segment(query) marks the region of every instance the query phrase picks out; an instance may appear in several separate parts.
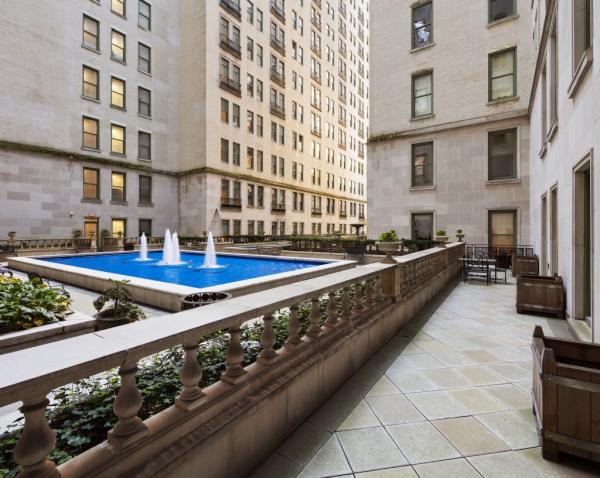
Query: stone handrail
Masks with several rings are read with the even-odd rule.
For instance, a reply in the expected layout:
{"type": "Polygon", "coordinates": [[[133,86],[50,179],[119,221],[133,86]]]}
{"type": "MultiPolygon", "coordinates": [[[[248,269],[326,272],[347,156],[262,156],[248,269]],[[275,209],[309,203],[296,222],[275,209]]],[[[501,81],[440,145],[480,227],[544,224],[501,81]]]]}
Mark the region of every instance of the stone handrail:
{"type": "Polygon", "coordinates": [[[64,249],[80,247],[83,248],[91,248],[91,240],[84,238],[74,238],[62,239],[26,239],[4,240],[0,241],[0,246],[13,246],[17,251],[21,250],[42,249],[64,249]]]}
{"type": "Polygon", "coordinates": [[[374,318],[377,312],[394,303],[406,300],[418,289],[417,280],[423,287],[464,251],[464,246],[423,251],[399,258],[396,264],[376,263],[260,292],[163,317],[159,317],[0,356],[0,406],[22,401],[21,411],[25,418],[23,432],[14,450],[14,461],[22,466],[21,476],[67,476],[91,476],[98,472],[99,462],[140,447],[144,441],[160,434],[153,419],[163,414],[167,421],[177,415],[182,424],[198,410],[202,410],[203,419],[208,420],[223,411],[223,406],[235,396],[242,401],[250,391],[249,382],[262,387],[282,379],[289,370],[284,364],[310,361],[316,345],[330,347],[374,318]],[[118,367],[122,385],[114,400],[113,409],[118,421],[108,433],[107,443],[91,449],[57,468],[47,457],[55,446],[55,437],[46,420],[47,396],[56,388],[118,367]],[[177,345],[183,345],[184,359],[180,374],[182,388],[173,406],[143,422],[137,415],[144,403],[135,380],[138,362],[146,357],[177,345]],[[230,339],[226,359],[227,367],[219,382],[203,389],[199,386],[202,376],[202,366],[197,359],[198,344],[204,336],[228,329],[230,339]],[[241,327],[245,322],[261,317],[264,325],[261,340],[262,349],[255,363],[243,368],[244,352],[241,343],[241,327]],[[275,335],[272,323],[274,312],[289,307],[290,314],[285,345],[280,349],[274,350],[275,335]],[[299,304],[310,302],[309,326],[304,337],[300,336],[299,304]],[[321,325],[320,301],[323,296],[329,296],[325,322],[321,325]],[[339,294],[341,305],[339,311],[334,299],[339,294]],[[113,453],[106,456],[107,449],[113,453]]]}

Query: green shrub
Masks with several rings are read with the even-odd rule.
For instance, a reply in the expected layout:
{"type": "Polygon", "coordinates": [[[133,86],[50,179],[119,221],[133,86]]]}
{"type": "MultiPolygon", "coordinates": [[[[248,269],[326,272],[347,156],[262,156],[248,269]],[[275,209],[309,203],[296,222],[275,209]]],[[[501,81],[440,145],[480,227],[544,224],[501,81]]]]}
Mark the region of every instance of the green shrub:
{"type": "Polygon", "coordinates": [[[126,283],[130,282],[126,280],[118,281],[109,279],[111,285],[99,297],[94,300],[93,305],[98,312],[98,316],[109,317],[127,317],[131,322],[146,318],[142,309],[133,302],[132,295],[126,283]],[[104,308],[107,303],[108,307],[104,308]]]}
{"type": "Polygon", "coordinates": [[[35,327],[65,320],[65,314],[69,309],[71,302],[69,298],[39,282],[22,281],[15,278],[1,278],[0,279],[0,333],[29,329],[35,327]]]}
{"type": "Polygon", "coordinates": [[[437,236],[444,236],[446,235],[446,231],[444,230],[437,230],[436,233],[437,236]]]}
{"type": "Polygon", "coordinates": [[[379,238],[379,241],[384,242],[397,242],[398,238],[397,234],[395,230],[391,230],[381,234],[379,238]]]}

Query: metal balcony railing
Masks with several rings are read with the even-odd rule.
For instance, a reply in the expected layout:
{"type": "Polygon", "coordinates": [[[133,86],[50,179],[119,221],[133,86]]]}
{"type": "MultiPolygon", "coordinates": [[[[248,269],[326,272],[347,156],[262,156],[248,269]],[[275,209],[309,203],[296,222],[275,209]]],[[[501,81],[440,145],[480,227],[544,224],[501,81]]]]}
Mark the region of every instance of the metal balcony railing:
{"type": "Polygon", "coordinates": [[[285,213],[286,211],[286,207],[285,203],[272,203],[271,205],[271,209],[272,213],[285,213]]]}
{"type": "Polygon", "coordinates": [[[281,119],[285,119],[286,114],[285,113],[285,108],[282,106],[274,103],[270,103],[270,110],[272,114],[281,118],[281,119]]]}
{"type": "Polygon", "coordinates": [[[320,207],[316,208],[311,208],[311,214],[314,216],[322,216],[322,208],[320,207]]]}
{"type": "Polygon", "coordinates": [[[274,3],[275,2],[271,2],[271,8],[270,6],[271,13],[283,23],[285,24],[285,11],[274,3]]]}
{"type": "Polygon", "coordinates": [[[239,3],[239,1],[229,0],[220,0],[220,4],[224,9],[235,17],[239,20],[241,20],[241,9],[239,3]]]}
{"type": "Polygon", "coordinates": [[[220,87],[234,94],[239,97],[241,97],[241,85],[239,80],[234,79],[227,76],[228,75],[220,74],[220,87]]]}
{"type": "Polygon", "coordinates": [[[222,197],[221,200],[221,207],[224,208],[241,209],[242,204],[241,203],[241,198],[233,197],[222,197]]]}
{"type": "Polygon", "coordinates": [[[241,45],[230,38],[226,34],[222,33],[220,35],[220,47],[227,51],[236,57],[236,58],[241,59],[241,45]]]}
{"type": "Polygon", "coordinates": [[[277,38],[273,35],[271,35],[270,40],[271,46],[276,50],[283,55],[285,55],[285,46],[284,42],[277,38]]]}
{"type": "Polygon", "coordinates": [[[271,80],[278,84],[279,86],[284,87],[285,87],[285,78],[284,74],[280,72],[273,68],[271,68],[270,71],[270,76],[271,80]]]}

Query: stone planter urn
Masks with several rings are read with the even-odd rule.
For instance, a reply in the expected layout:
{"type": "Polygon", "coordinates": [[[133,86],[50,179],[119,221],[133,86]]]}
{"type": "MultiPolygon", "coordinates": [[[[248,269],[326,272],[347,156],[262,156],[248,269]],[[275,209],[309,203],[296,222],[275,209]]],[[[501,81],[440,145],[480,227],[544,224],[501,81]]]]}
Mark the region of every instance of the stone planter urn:
{"type": "Polygon", "coordinates": [[[392,256],[396,251],[397,253],[401,243],[396,241],[394,242],[377,242],[378,251],[382,252],[382,253],[386,254],[385,263],[396,263],[392,256]]]}
{"type": "Polygon", "coordinates": [[[445,244],[448,240],[448,236],[444,233],[445,234],[439,234],[439,233],[434,236],[434,240],[440,248],[444,248],[446,247],[445,244]]]}
{"type": "Polygon", "coordinates": [[[457,230],[456,235],[457,239],[459,242],[463,242],[463,239],[465,235],[462,230],[457,230]]]}

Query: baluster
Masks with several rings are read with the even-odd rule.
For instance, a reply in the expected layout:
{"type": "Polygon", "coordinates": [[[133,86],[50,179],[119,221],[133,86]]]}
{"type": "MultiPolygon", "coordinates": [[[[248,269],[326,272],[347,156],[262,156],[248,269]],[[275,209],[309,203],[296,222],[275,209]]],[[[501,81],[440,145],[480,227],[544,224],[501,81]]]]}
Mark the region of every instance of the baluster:
{"type": "Polygon", "coordinates": [[[54,463],[48,460],[48,456],[55,446],[55,434],[50,428],[45,417],[45,412],[49,402],[45,394],[36,397],[24,400],[20,410],[25,419],[23,431],[15,447],[13,454],[15,462],[23,467],[18,476],[22,478],[52,478],[60,476],[54,463]]]}
{"type": "Polygon", "coordinates": [[[226,361],[228,366],[226,370],[222,375],[221,380],[231,384],[236,384],[246,379],[247,372],[242,365],[244,353],[241,343],[241,325],[230,328],[230,341],[226,357],[226,361]]]}
{"type": "Polygon", "coordinates": [[[261,337],[262,350],[259,355],[258,360],[260,363],[267,364],[272,363],[277,357],[277,353],[274,349],[275,340],[275,336],[273,328],[273,318],[272,314],[268,314],[263,317],[264,328],[261,337]]]}
{"type": "Polygon", "coordinates": [[[306,334],[308,337],[315,338],[319,336],[321,332],[321,327],[319,323],[321,316],[320,305],[320,301],[318,297],[311,299],[311,309],[309,317],[310,326],[306,334]]]}
{"type": "Polygon", "coordinates": [[[350,290],[348,286],[343,288],[342,295],[342,311],[340,317],[340,321],[345,324],[349,322],[351,314],[351,309],[350,290]]]}
{"type": "Polygon", "coordinates": [[[363,303],[363,295],[362,284],[359,282],[355,284],[354,297],[353,296],[354,307],[354,315],[356,316],[360,315],[360,314],[364,308],[363,303]]]}
{"type": "Polygon", "coordinates": [[[329,301],[326,312],[327,314],[327,319],[324,324],[326,328],[331,329],[335,329],[338,323],[338,319],[337,306],[335,300],[335,291],[330,291],[328,295],[329,295],[329,301]]]}
{"type": "Polygon", "coordinates": [[[374,278],[373,285],[373,298],[374,302],[379,302],[383,299],[382,298],[381,273],[374,278]]]}
{"type": "Polygon", "coordinates": [[[366,281],[365,295],[364,300],[364,308],[368,310],[373,304],[373,292],[374,280],[370,279],[366,281]]]}
{"type": "Polygon", "coordinates": [[[288,324],[288,338],[284,346],[289,349],[297,347],[301,342],[302,340],[299,333],[301,328],[298,313],[298,305],[294,305],[290,307],[290,318],[288,324]]]}
{"type": "Polygon", "coordinates": [[[198,345],[197,340],[191,340],[183,344],[184,352],[184,361],[180,373],[180,380],[183,386],[182,390],[175,400],[176,406],[188,412],[196,409],[206,401],[206,397],[199,385],[202,378],[202,367],[198,360],[198,345]]]}
{"type": "Polygon", "coordinates": [[[143,400],[136,383],[137,362],[129,363],[125,362],[120,368],[118,373],[121,378],[121,386],[113,404],[113,411],[119,419],[113,428],[108,433],[108,443],[114,451],[120,451],[130,446],[145,436],[148,430],[146,426],[137,414],[143,404],[143,400]]]}

